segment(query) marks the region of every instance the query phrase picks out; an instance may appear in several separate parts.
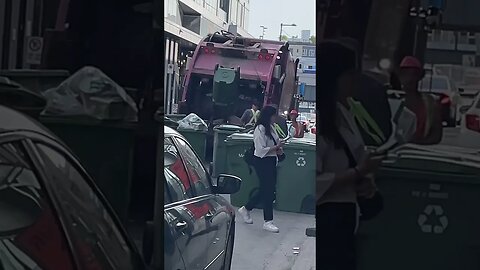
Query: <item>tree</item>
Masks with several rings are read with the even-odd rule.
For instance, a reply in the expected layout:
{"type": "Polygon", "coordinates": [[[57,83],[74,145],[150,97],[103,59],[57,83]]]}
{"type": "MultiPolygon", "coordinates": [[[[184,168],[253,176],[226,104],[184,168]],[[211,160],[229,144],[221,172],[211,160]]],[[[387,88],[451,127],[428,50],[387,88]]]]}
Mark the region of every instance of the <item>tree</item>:
{"type": "Polygon", "coordinates": [[[316,35],[315,37],[314,35],[310,37],[310,42],[314,44],[316,43],[316,35]]]}

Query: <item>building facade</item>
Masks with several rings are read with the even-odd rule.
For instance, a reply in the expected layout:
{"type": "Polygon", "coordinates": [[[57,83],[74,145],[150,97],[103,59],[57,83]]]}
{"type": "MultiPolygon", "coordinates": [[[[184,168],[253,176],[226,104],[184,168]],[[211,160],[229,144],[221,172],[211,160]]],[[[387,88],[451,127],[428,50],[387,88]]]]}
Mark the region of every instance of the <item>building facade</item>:
{"type": "Polygon", "coordinates": [[[299,86],[298,93],[303,97],[303,101],[309,103],[314,103],[316,99],[316,80],[315,76],[316,66],[316,45],[309,42],[294,42],[290,42],[290,49],[294,59],[299,59],[297,74],[299,79],[299,86]]]}
{"type": "Polygon", "coordinates": [[[425,62],[433,64],[451,64],[467,66],[479,66],[480,64],[477,54],[479,54],[480,38],[478,34],[474,32],[461,31],[441,30],[437,29],[429,33],[426,46],[425,62]]]}
{"type": "Polygon", "coordinates": [[[165,113],[175,113],[176,109],[175,105],[179,98],[179,85],[182,80],[187,58],[193,51],[202,38],[212,33],[223,30],[227,30],[232,26],[236,26],[237,33],[243,36],[252,36],[247,32],[249,19],[249,4],[250,0],[164,0],[164,22],[165,64],[164,97],[165,113]]]}

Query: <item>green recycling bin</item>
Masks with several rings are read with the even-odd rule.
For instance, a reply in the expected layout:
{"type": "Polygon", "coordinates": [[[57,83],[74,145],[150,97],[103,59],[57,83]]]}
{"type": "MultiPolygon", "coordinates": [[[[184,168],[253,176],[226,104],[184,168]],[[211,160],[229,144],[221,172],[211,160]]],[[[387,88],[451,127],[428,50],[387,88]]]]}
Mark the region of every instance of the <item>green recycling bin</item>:
{"type": "MultiPolygon", "coordinates": [[[[235,206],[240,207],[246,204],[251,196],[256,192],[258,192],[259,181],[254,169],[249,170],[249,166],[244,162],[243,156],[245,151],[253,145],[253,134],[241,133],[235,133],[229,136],[228,136],[225,142],[226,146],[226,154],[227,158],[226,173],[240,177],[242,180],[241,188],[238,192],[230,195],[231,204],[235,206]]],[[[261,208],[260,204],[257,208],[261,208]]]]}
{"type": "Polygon", "coordinates": [[[437,154],[406,151],[401,154],[397,162],[385,164],[376,176],[376,183],[384,198],[384,210],[372,220],[361,222],[358,234],[358,269],[365,270],[371,270],[438,269],[442,270],[453,269],[480,269],[480,262],[478,258],[480,243],[480,216],[478,215],[480,202],[480,173],[479,158],[476,162],[466,160],[465,157],[457,159],[449,158],[455,153],[437,154]]]}
{"type": "Polygon", "coordinates": [[[8,77],[10,79],[20,84],[26,88],[34,92],[41,93],[51,88],[55,88],[59,85],[70,76],[69,72],[66,70],[33,70],[16,69],[12,70],[0,70],[0,76],[8,77]]]}
{"type": "Polygon", "coordinates": [[[78,157],[88,172],[93,178],[98,186],[122,221],[126,221],[130,202],[130,193],[132,181],[133,167],[133,159],[136,123],[119,123],[61,117],[41,117],[40,121],[64,142],[78,157]]]}
{"type": "Polygon", "coordinates": [[[190,144],[202,161],[205,161],[206,157],[206,147],[207,131],[203,130],[188,129],[178,126],[177,131],[185,137],[185,138],[190,144]]]}
{"type": "Polygon", "coordinates": [[[316,147],[315,140],[302,138],[293,138],[284,145],[284,151],[286,156],[285,160],[279,163],[278,170],[276,194],[276,201],[275,205],[277,210],[291,212],[313,214],[315,213],[315,187],[316,165],[316,147]]]}
{"type": "Polygon", "coordinates": [[[225,141],[228,136],[234,133],[240,132],[245,129],[239,126],[233,125],[220,125],[215,127],[214,128],[214,137],[213,160],[213,171],[212,176],[216,178],[219,174],[227,172],[227,164],[226,160],[227,156],[226,149],[226,145],[225,141]]]}

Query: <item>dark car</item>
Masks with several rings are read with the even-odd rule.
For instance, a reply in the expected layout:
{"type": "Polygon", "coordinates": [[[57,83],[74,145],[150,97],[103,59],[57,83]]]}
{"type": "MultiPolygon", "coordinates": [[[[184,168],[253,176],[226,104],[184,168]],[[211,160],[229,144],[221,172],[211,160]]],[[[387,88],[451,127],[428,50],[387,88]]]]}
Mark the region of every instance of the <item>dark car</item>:
{"type": "MultiPolygon", "coordinates": [[[[164,234],[164,258],[153,258],[153,263],[165,260],[165,269],[206,269],[225,270],[230,268],[232,258],[235,230],[235,212],[231,205],[218,193],[230,194],[238,191],[240,187],[240,178],[221,174],[216,185],[212,185],[212,179],[200,160],[187,141],[180,134],[169,127],[164,127],[164,149],[163,156],[164,164],[163,169],[165,178],[164,195],[164,205],[159,204],[164,210],[165,229],[164,234]]],[[[154,218],[160,221],[160,211],[154,211],[159,215],[154,218]]]]}
{"type": "MultiPolygon", "coordinates": [[[[230,176],[221,176],[216,187],[206,186],[204,191],[213,192],[185,201],[171,203],[168,209],[164,212],[160,199],[164,195],[162,185],[167,186],[160,173],[157,179],[157,204],[163,211],[158,211],[153,222],[153,230],[147,230],[143,237],[145,250],[141,256],[132,238],[126,231],[102,194],[74,155],[59,139],[40,124],[26,116],[0,105],[0,269],[42,269],[46,270],[93,269],[195,269],[188,264],[189,256],[199,257],[189,252],[184,246],[203,254],[205,263],[210,255],[217,253],[221,254],[212,265],[222,265],[227,254],[227,264],[229,260],[226,245],[233,245],[233,240],[228,243],[220,234],[228,230],[225,234],[233,233],[233,216],[229,205],[217,197],[214,192],[230,191],[234,192],[239,189],[240,180],[230,176]],[[175,241],[169,243],[166,239],[174,234],[165,234],[165,244],[176,245],[181,253],[170,254],[165,260],[173,262],[180,260],[183,264],[172,266],[163,265],[161,250],[165,232],[159,230],[162,224],[177,226],[169,229],[179,232],[174,237],[175,241]],[[202,230],[201,224],[194,218],[201,214],[205,214],[199,219],[209,223],[206,230],[202,230]],[[211,205],[212,209],[201,211],[190,205],[211,205]],[[172,222],[175,218],[181,218],[188,226],[172,222]],[[218,238],[217,247],[207,241],[218,238]],[[161,213],[164,213],[164,221],[159,220],[161,213]],[[220,243],[220,239],[226,243],[223,247],[220,243]]],[[[184,148],[178,147],[183,152],[191,149],[187,144],[184,148]]],[[[211,269],[223,269],[219,266],[211,269]]]]}

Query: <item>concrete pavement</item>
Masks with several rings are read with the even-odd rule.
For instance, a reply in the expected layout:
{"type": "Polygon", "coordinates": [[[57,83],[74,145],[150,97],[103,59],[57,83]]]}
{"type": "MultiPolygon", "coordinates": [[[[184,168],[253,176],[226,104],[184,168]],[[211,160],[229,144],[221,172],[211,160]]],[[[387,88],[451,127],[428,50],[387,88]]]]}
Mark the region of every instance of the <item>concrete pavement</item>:
{"type": "Polygon", "coordinates": [[[306,227],[315,227],[315,219],[313,215],[309,215],[274,211],[274,221],[281,231],[277,234],[264,231],[262,228],[263,224],[263,211],[260,209],[256,209],[251,213],[255,224],[244,224],[240,216],[237,215],[235,244],[232,265],[232,270],[311,270],[315,269],[315,238],[305,236],[306,227]],[[298,254],[294,254],[294,248],[298,248],[298,254]]]}

